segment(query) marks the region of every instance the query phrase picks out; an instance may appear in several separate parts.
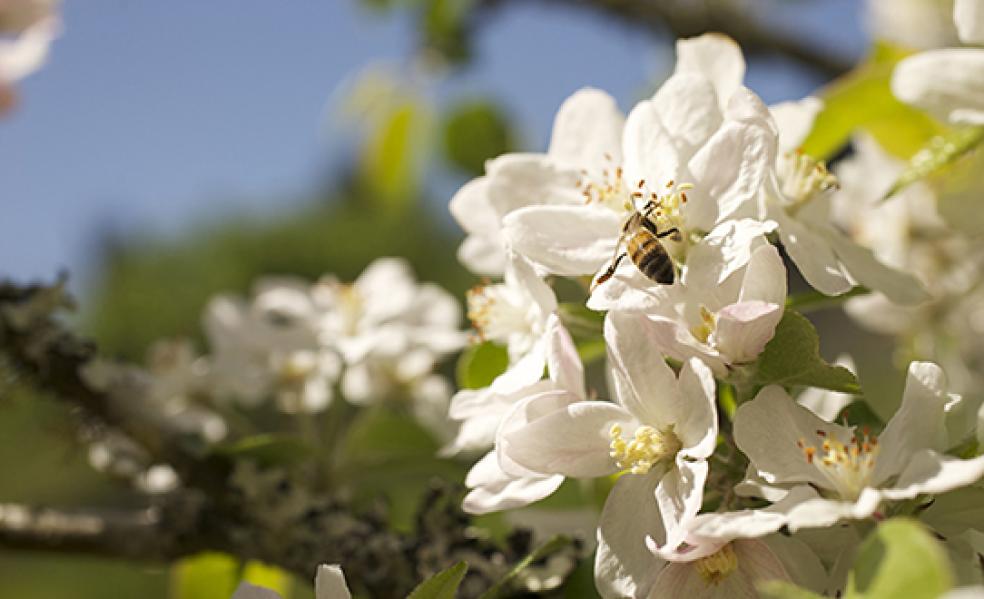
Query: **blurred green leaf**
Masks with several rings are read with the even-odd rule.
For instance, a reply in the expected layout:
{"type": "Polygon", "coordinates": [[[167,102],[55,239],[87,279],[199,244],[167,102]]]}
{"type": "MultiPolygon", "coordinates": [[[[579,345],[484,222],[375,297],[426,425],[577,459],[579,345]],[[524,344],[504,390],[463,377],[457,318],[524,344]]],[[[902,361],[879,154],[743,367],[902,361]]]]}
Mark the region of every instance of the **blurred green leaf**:
{"type": "Polygon", "coordinates": [[[171,567],[171,598],[176,599],[211,599],[231,597],[239,581],[239,561],[230,556],[220,553],[202,553],[179,561],[171,567]]]}
{"type": "Polygon", "coordinates": [[[846,599],[889,599],[903,597],[910,599],[936,599],[951,588],[952,576],[945,551],[939,542],[917,521],[904,518],[893,518],[882,523],[862,544],[856,557],[854,567],[848,578],[846,599]]]}
{"type": "Polygon", "coordinates": [[[460,356],[457,366],[457,377],[458,387],[462,389],[478,389],[489,386],[497,376],[505,371],[508,366],[509,360],[506,348],[491,342],[483,342],[467,348],[460,356]]]}
{"type": "Polygon", "coordinates": [[[412,101],[405,101],[395,106],[374,125],[364,146],[361,166],[363,179],[368,187],[383,205],[391,209],[400,209],[416,198],[419,190],[422,121],[426,118],[422,106],[412,101]]]}
{"type": "Polygon", "coordinates": [[[294,464],[310,457],[315,449],[297,436],[284,433],[267,433],[253,436],[215,447],[213,451],[221,455],[237,459],[246,459],[254,461],[259,465],[263,467],[294,464]]]}
{"type": "Polygon", "coordinates": [[[510,129],[508,119],[496,105],[486,100],[472,100],[460,103],[450,108],[443,124],[443,138],[445,157],[456,167],[473,176],[478,176],[484,173],[485,161],[500,155],[512,151],[514,147],[514,137],[510,129]]]}
{"type": "Polygon", "coordinates": [[[467,24],[467,19],[474,4],[474,0],[426,0],[426,6],[423,16],[422,28],[425,45],[437,52],[451,63],[461,63],[470,57],[470,51],[467,24]]]}
{"type": "Polygon", "coordinates": [[[458,588],[468,569],[468,565],[462,561],[447,569],[434,575],[417,586],[409,595],[407,599],[454,599],[458,588]]]}
{"type": "Polygon", "coordinates": [[[768,580],[757,585],[758,590],[764,599],[821,599],[824,597],[796,585],[790,582],[778,580],[768,580]]]}
{"type": "Polygon", "coordinates": [[[293,582],[290,574],[282,569],[256,561],[249,561],[243,571],[242,579],[251,584],[270,589],[278,593],[281,597],[286,598],[290,596],[293,582]]]}
{"type": "Polygon", "coordinates": [[[910,158],[906,167],[884,197],[886,199],[913,183],[929,176],[943,169],[980,145],[984,140],[984,126],[975,126],[956,129],[946,133],[932,137],[927,143],[910,158]]]}
{"type": "Polygon", "coordinates": [[[891,74],[897,62],[907,55],[906,51],[883,42],[877,42],[868,59],[851,72],[830,84],[820,94],[826,105],[817,117],[812,130],[802,146],[804,152],[819,159],[828,159],[844,146],[855,131],[862,129],[873,135],[887,151],[903,159],[909,158],[934,136],[942,132],[943,127],[929,116],[897,100],[890,90],[891,74]]]}
{"type": "Polygon", "coordinates": [[[819,338],[816,330],[809,320],[795,311],[787,309],[777,327],[773,339],[768,343],[755,364],[750,381],[760,386],[775,384],[786,386],[803,385],[851,393],[859,393],[860,389],[855,375],[845,368],[831,365],[821,358],[819,351],[819,338]]]}

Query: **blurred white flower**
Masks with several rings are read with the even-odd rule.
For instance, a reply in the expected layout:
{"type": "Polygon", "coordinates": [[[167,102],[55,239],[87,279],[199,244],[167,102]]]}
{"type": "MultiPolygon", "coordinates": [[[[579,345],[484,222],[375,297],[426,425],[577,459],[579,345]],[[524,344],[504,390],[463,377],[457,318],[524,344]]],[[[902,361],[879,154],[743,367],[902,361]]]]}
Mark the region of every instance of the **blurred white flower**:
{"type": "Polygon", "coordinates": [[[958,39],[952,18],[953,0],[866,0],[866,20],[873,39],[891,42],[907,48],[922,49],[950,45],[958,39]]]}
{"type": "Polygon", "coordinates": [[[667,542],[675,545],[682,541],[683,525],[700,510],[708,467],[706,460],[714,450],[717,433],[714,378],[710,370],[699,360],[687,360],[678,378],[665,362],[650,352],[650,340],[639,327],[630,322],[615,323],[609,315],[605,328],[618,404],[605,401],[575,401],[549,392],[531,396],[516,406],[503,421],[496,438],[496,450],[502,470],[509,475],[518,465],[520,474],[527,472],[575,477],[598,477],[623,472],[606,500],[599,525],[597,573],[634,569],[620,584],[639,587],[643,581],[631,579],[642,574],[632,566],[651,559],[645,541],[650,523],[659,522],[667,542]]]}
{"type": "MultiPolygon", "coordinates": [[[[323,564],[318,567],[315,582],[315,599],[351,599],[351,593],[348,588],[340,566],[323,564]]],[[[280,595],[276,592],[267,588],[251,584],[244,581],[240,583],[231,599],[281,599],[280,595]]]]}
{"type": "Polygon", "coordinates": [[[59,2],[52,0],[8,0],[0,4],[0,87],[5,95],[10,94],[10,85],[35,71],[44,64],[51,43],[61,32],[61,23],[58,14],[59,2]]]}
{"type": "Polygon", "coordinates": [[[944,372],[933,363],[912,363],[902,403],[879,437],[825,421],[795,402],[779,387],[768,386],[752,401],[739,407],[734,420],[735,441],[766,485],[776,486],[775,503],[764,509],[702,515],[694,522],[690,532],[702,538],[749,538],[771,533],[784,526],[793,531],[801,528],[830,526],[843,519],[864,519],[878,512],[884,502],[910,499],[922,494],[936,494],[972,484],[984,476],[984,456],[963,460],[944,455],[948,446],[945,418],[947,410],[959,399],[947,393],[944,372]]]}

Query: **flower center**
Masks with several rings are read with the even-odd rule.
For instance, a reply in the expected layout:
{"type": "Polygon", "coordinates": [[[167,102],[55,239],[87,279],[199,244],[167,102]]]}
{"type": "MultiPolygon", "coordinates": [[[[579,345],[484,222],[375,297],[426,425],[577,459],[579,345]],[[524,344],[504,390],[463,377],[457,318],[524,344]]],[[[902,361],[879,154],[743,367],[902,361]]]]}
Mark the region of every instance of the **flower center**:
{"type": "Polygon", "coordinates": [[[302,384],[315,369],[317,364],[315,355],[311,352],[303,351],[289,353],[280,363],[277,372],[281,384],[289,386],[302,384]]]}
{"type": "Polygon", "coordinates": [[[690,331],[695,338],[702,343],[706,344],[716,328],[716,315],[711,312],[703,305],[701,305],[699,311],[700,322],[692,327],[690,331]]]}
{"type": "Polygon", "coordinates": [[[819,447],[808,445],[804,439],[798,440],[797,445],[802,451],[808,463],[814,465],[825,477],[841,498],[849,500],[856,500],[864,488],[868,486],[872,474],[874,470],[879,449],[877,438],[866,429],[863,433],[858,433],[846,444],[821,430],[815,431],[819,441],[819,447]]]}
{"type": "Polygon", "coordinates": [[[786,209],[793,214],[816,198],[833,189],[839,188],[838,178],[828,171],[824,162],[816,160],[798,150],[786,154],[780,162],[778,170],[778,177],[781,184],[781,190],[787,202],[786,209]]]}
{"type": "Polygon", "coordinates": [[[678,437],[674,433],[672,425],[662,430],[646,425],[638,427],[631,439],[624,438],[622,427],[618,424],[613,424],[610,430],[610,456],[614,458],[619,468],[635,474],[645,474],[654,466],[660,462],[672,458],[681,449],[682,445],[678,437]]]}
{"type": "MultiPolygon", "coordinates": [[[[581,171],[582,178],[576,183],[585,199],[585,205],[597,205],[621,214],[633,210],[632,197],[623,177],[623,170],[621,166],[612,166],[602,169],[600,178],[593,177],[586,169],[581,171]]],[[[605,155],[606,161],[612,162],[611,156],[605,155]]]]}
{"type": "MultiPolygon", "coordinates": [[[[531,312],[534,308],[533,302],[525,301],[514,290],[503,284],[478,285],[467,292],[468,315],[479,335],[480,339],[504,343],[516,343],[517,339],[528,339],[532,342],[534,316],[531,312]]],[[[523,351],[518,346],[516,351],[523,351]]]]}
{"type": "Polygon", "coordinates": [[[699,559],[695,563],[698,572],[704,581],[712,585],[717,585],[738,568],[738,559],[730,542],[712,555],[699,559]]]}

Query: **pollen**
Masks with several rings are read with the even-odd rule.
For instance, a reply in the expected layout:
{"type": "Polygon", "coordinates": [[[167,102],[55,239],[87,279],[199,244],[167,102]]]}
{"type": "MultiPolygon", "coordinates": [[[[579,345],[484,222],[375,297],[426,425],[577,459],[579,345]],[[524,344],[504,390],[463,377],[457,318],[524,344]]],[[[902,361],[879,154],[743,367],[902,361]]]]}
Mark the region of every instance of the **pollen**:
{"type": "Polygon", "coordinates": [[[796,443],[807,463],[816,467],[830,483],[830,486],[844,499],[855,500],[869,483],[874,469],[879,448],[877,438],[866,428],[861,432],[855,432],[853,437],[844,443],[833,434],[820,430],[816,431],[819,447],[807,444],[806,439],[801,439],[796,443]]]}
{"type": "Polygon", "coordinates": [[[782,186],[782,192],[788,203],[787,209],[795,211],[828,192],[839,188],[839,182],[836,176],[829,172],[825,164],[799,151],[787,154],[780,163],[779,176],[782,186]]]}
{"type": "Polygon", "coordinates": [[[672,459],[681,448],[682,444],[671,426],[662,430],[646,425],[637,428],[632,438],[623,438],[623,428],[618,424],[613,424],[610,430],[610,454],[616,461],[619,468],[634,474],[645,474],[653,467],[661,462],[672,459]]]}
{"type": "Polygon", "coordinates": [[[730,543],[725,545],[715,553],[711,555],[700,559],[695,562],[695,566],[698,572],[705,582],[715,586],[719,584],[732,573],[737,570],[738,564],[738,558],[730,543]]]}

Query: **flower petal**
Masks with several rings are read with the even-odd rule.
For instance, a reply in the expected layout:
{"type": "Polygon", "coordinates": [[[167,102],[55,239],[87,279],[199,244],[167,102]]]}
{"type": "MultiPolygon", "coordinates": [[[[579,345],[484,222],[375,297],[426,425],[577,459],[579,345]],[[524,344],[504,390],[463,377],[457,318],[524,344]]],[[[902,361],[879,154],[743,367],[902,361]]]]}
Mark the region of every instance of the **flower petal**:
{"type": "Polygon", "coordinates": [[[470,489],[463,502],[463,508],[467,513],[482,514],[526,506],[550,495],[560,486],[564,479],[562,475],[544,476],[513,476],[506,473],[499,467],[499,460],[495,452],[491,451],[476,463],[468,473],[465,483],[470,489]]]}
{"type": "Polygon", "coordinates": [[[555,117],[548,155],[560,163],[579,168],[589,168],[606,163],[606,156],[617,165],[621,160],[621,138],[625,120],[614,99],[606,92],[593,88],[582,88],[564,101],[555,117]]]}
{"type": "Polygon", "coordinates": [[[922,52],[906,58],[898,63],[893,73],[891,87],[895,96],[904,102],[914,105],[927,111],[941,119],[957,123],[984,124],[984,50],[969,48],[950,48],[922,52]]]}
{"type": "Polygon", "coordinates": [[[691,462],[678,455],[675,465],[661,479],[654,492],[666,532],[665,545],[676,547],[684,541],[688,533],[688,525],[701,509],[705,484],[708,472],[708,463],[703,460],[691,462]]]}
{"type": "Polygon", "coordinates": [[[781,102],[770,107],[770,111],[775,122],[779,133],[779,151],[783,154],[794,151],[799,148],[811,131],[816,117],[823,108],[823,101],[815,97],[809,96],[800,100],[781,102]]]}
{"type": "Polygon", "coordinates": [[[920,281],[910,273],[897,270],[880,262],[870,250],[861,246],[829,227],[823,227],[822,231],[827,236],[831,246],[847,272],[861,284],[871,289],[882,293],[895,303],[905,305],[917,304],[928,300],[929,296],[920,281]]]}
{"type": "Polygon", "coordinates": [[[769,244],[763,244],[753,251],[748,261],[748,265],[742,279],[742,286],[738,298],[739,302],[759,301],[780,306],[780,311],[785,304],[787,293],[787,274],[786,269],[776,248],[769,244]]]}
{"type": "Polygon", "coordinates": [[[500,227],[500,216],[491,203],[489,196],[489,179],[486,175],[471,180],[461,187],[454,195],[449,204],[449,209],[452,215],[458,223],[466,232],[486,236],[492,236],[497,235],[500,227]]]}
{"type": "Polygon", "coordinates": [[[630,414],[620,407],[608,402],[596,401],[583,401],[571,404],[530,422],[521,428],[500,435],[505,443],[498,446],[503,456],[532,471],[544,474],[561,474],[572,477],[594,477],[607,475],[618,471],[610,454],[610,430],[613,424],[619,423],[625,430],[634,430],[639,424],[630,414]]]}
{"type": "Polygon", "coordinates": [[[713,372],[700,358],[691,358],[684,363],[677,383],[686,408],[677,412],[675,419],[675,431],[684,445],[681,454],[691,458],[705,459],[711,456],[717,443],[718,421],[716,406],[716,384],[713,372]]]}
{"type": "Polygon", "coordinates": [[[683,361],[692,358],[700,358],[718,376],[723,377],[727,375],[727,368],[723,359],[715,350],[701,343],[679,322],[660,316],[652,316],[648,318],[651,322],[649,329],[654,347],[668,356],[683,361]]]}
{"type": "Polygon", "coordinates": [[[566,390],[555,390],[532,394],[515,404],[503,418],[496,433],[495,445],[500,467],[508,474],[515,476],[527,476],[536,473],[512,460],[510,456],[509,434],[524,428],[530,423],[535,421],[582,399],[566,390]]]}
{"type": "Polygon", "coordinates": [[[680,73],[672,76],[661,86],[652,99],[654,107],[659,108],[656,116],[672,139],[679,152],[681,157],[689,157],[708,140],[722,122],[723,117],[712,83],[703,76],[692,73],[680,73]]]}
{"type": "Polygon", "coordinates": [[[789,217],[781,207],[770,207],[769,216],[778,222],[781,242],[792,260],[808,283],[815,289],[826,295],[839,295],[851,289],[853,285],[841,268],[837,257],[826,239],[812,231],[794,218],[789,217]]]}
{"type": "Polygon", "coordinates": [[[501,276],[505,268],[506,258],[500,237],[488,238],[470,234],[461,244],[457,251],[457,257],[460,262],[473,273],[486,276],[501,276]]]}
{"type": "MultiPolygon", "coordinates": [[[[754,251],[768,244],[764,235],[776,229],[776,223],[772,221],[761,222],[753,219],[727,220],[717,226],[695,246],[691,249],[687,258],[687,267],[683,278],[687,286],[711,289],[718,286],[734,273],[748,264],[754,251]]],[[[729,298],[729,304],[736,298],[729,298]]]]}
{"type": "Polygon", "coordinates": [[[734,40],[723,34],[709,33],[697,37],[678,40],[676,44],[677,58],[675,73],[696,73],[705,77],[713,84],[722,107],[726,106],[731,96],[741,85],[745,72],[745,62],[740,48],[734,40]]]}
{"type": "Polygon", "coordinates": [[[514,211],[504,218],[504,230],[506,238],[513,249],[552,273],[565,276],[592,275],[604,264],[611,259],[623,219],[611,210],[578,206],[532,206],[514,211]]]}
{"type": "Polygon", "coordinates": [[[573,340],[557,315],[552,313],[548,319],[546,336],[547,348],[546,353],[548,370],[550,378],[557,386],[583,398],[586,394],[584,383],[584,369],[573,340]]]}
{"type": "Polygon", "coordinates": [[[672,137],[663,124],[660,113],[660,107],[652,100],[639,102],[630,112],[626,122],[623,140],[623,157],[627,185],[634,186],[643,179],[650,189],[660,189],[671,180],[678,178],[680,168],[684,158],[680,156],[679,151],[672,137]]]}
{"type": "Polygon", "coordinates": [[[597,311],[642,312],[651,311],[669,302],[673,287],[669,285],[655,284],[649,279],[631,262],[624,261],[609,280],[595,287],[587,303],[589,309],[597,311]]]}
{"type": "Polygon", "coordinates": [[[984,0],[955,0],[953,18],[960,40],[966,44],[984,44],[984,0]]]}
{"type": "Polygon", "coordinates": [[[829,488],[830,483],[818,470],[808,462],[798,443],[805,440],[807,444],[817,439],[818,431],[845,441],[853,437],[851,429],[824,421],[805,408],[795,403],[781,387],[773,385],[765,388],[751,401],[740,406],[735,414],[734,425],[735,443],[747,456],[766,482],[809,482],[823,488],[829,488]]]}
{"type": "Polygon", "coordinates": [[[488,195],[490,205],[494,208],[500,219],[511,212],[520,208],[537,205],[579,205],[584,202],[577,184],[582,176],[576,168],[560,166],[549,155],[537,153],[512,153],[502,155],[487,163],[488,195]]]}
{"type": "Polygon", "coordinates": [[[341,567],[337,565],[329,565],[323,564],[318,567],[315,584],[316,588],[315,595],[316,599],[351,599],[351,594],[347,586],[341,567]]]}
{"type": "Polygon", "coordinates": [[[609,494],[601,515],[598,528],[598,546],[595,558],[595,583],[600,594],[607,599],[630,597],[636,598],[647,597],[651,586],[660,570],[661,563],[647,548],[646,537],[652,537],[662,544],[665,538],[664,528],[654,497],[655,487],[659,479],[653,476],[627,474],[619,478],[609,494]]]}
{"type": "Polygon", "coordinates": [[[755,300],[731,305],[719,311],[714,335],[714,344],[726,360],[732,364],[742,364],[754,361],[774,335],[776,327],[783,315],[783,306],[755,300]]]}
{"type": "Polygon", "coordinates": [[[974,484],[984,476],[984,456],[964,460],[951,458],[928,449],[915,453],[907,463],[898,480],[891,488],[883,491],[883,496],[894,500],[911,499],[920,494],[938,494],[974,484]]]}

